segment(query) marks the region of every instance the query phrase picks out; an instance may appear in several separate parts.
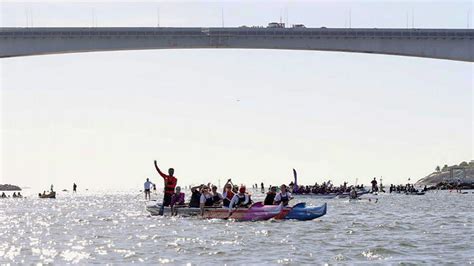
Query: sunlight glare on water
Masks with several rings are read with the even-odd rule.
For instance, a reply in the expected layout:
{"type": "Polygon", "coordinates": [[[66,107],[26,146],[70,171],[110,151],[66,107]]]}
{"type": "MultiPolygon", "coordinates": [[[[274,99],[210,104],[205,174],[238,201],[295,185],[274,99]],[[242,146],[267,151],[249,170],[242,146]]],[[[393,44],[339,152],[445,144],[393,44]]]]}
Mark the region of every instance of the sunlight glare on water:
{"type": "MultiPolygon", "coordinates": [[[[343,199],[324,200],[328,203],[328,215],[312,221],[285,221],[241,222],[175,217],[152,217],[146,212],[143,198],[135,193],[96,193],[82,194],[58,193],[58,199],[38,199],[34,195],[24,199],[0,199],[0,263],[177,263],[181,264],[222,263],[235,264],[254,263],[335,263],[342,262],[357,263],[372,262],[395,263],[439,263],[472,264],[474,251],[473,205],[474,193],[464,195],[442,191],[434,191],[422,196],[390,195],[380,195],[378,203],[365,201],[353,202],[343,199]]],[[[299,197],[294,203],[304,201],[311,205],[321,205],[323,200],[299,197]]],[[[262,200],[263,195],[254,191],[254,198],[262,200]]]]}

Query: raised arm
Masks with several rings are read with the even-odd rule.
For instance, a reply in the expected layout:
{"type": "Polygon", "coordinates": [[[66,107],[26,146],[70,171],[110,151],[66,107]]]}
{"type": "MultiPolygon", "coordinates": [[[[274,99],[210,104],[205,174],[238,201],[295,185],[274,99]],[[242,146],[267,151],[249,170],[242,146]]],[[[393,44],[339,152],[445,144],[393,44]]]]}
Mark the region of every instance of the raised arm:
{"type": "Polygon", "coordinates": [[[201,188],[203,185],[201,184],[202,185],[195,186],[191,188],[191,191],[194,191],[201,188]]]}
{"type": "Polygon", "coordinates": [[[162,172],[161,171],[158,166],[157,163],[156,159],[155,161],[154,159],[154,164],[155,168],[160,175],[161,176],[164,178],[168,177],[162,172]]]}
{"type": "Polygon", "coordinates": [[[230,184],[233,188],[233,184],[231,180],[232,179],[228,179],[223,188],[223,193],[227,190],[225,189],[228,184],[230,184]]]}

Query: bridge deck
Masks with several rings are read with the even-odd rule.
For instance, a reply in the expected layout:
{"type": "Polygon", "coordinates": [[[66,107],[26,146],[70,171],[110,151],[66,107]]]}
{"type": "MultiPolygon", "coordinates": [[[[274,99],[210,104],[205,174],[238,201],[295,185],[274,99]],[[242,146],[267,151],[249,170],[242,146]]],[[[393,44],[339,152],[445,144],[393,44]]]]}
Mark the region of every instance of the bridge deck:
{"type": "Polygon", "coordinates": [[[94,28],[38,28],[0,28],[0,58],[19,56],[102,51],[157,49],[190,49],[213,48],[248,49],[277,49],[331,51],[411,56],[474,62],[474,30],[468,29],[383,29],[343,28],[274,28],[252,27],[226,28],[202,28],[124,27],[94,28]]]}
{"type": "Polygon", "coordinates": [[[145,36],[149,37],[158,36],[236,36],[267,36],[271,37],[282,36],[288,37],[292,36],[299,37],[350,38],[401,38],[460,39],[474,39],[474,30],[466,29],[379,29],[337,28],[256,28],[250,27],[228,28],[166,28],[150,27],[146,28],[140,27],[110,27],[108,28],[0,28],[0,38],[33,37],[84,37],[89,36],[93,37],[100,36],[145,36]]]}

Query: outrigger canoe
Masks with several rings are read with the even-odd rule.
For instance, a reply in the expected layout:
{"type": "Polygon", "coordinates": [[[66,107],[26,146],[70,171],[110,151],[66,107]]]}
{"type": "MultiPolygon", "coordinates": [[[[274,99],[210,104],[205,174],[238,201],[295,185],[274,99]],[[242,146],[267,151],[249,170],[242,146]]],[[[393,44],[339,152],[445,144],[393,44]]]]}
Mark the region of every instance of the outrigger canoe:
{"type": "Polygon", "coordinates": [[[320,206],[315,206],[307,207],[305,202],[296,204],[292,207],[284,207],[280,214],[275,217],[275,219],[293,219],[302,221],[306,221],[315,219],[324,216],[327,212],[327,202],[320,206]]]}
{"type": "MultiPolygon", "coordinates": [[[[238,208],[229,214],[229,210],[224,208],[218,207],[206,207],[203,214],[202,218],[209,219],[231,219],[239,221],[255,221],[268,220],[276,216],[281,213],[283,206],[281,205],[264,205],[260,202],[257,202],[249,208],[238,208]]],[[[178,215],[183,216],[200,216],[201,212],[200,208],[180,207],[175,208],[178,215]]],[[[152,215],[159,215],[161,207],[161,204],[155,204],[146,206],[146,210],[152,215]]],[[[163,207],[163,215],[171,215],[171,207],[163,207]]]]}

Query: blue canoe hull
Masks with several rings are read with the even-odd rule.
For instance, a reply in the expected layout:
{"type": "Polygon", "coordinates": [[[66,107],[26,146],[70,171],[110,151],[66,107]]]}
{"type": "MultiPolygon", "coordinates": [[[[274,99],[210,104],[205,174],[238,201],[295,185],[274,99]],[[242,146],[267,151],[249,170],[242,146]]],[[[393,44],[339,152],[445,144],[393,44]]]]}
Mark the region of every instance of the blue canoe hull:
{"type": "Polygon", "coordinates": [[[305,206],[305,203],[302,203],[295,205],[292,209],[284,218],[285,219],[293,219],[303,221],[311,220],[324,216],[327,212],[327,203],[324,203],[322,206],[308,207],[305,206]]]}

